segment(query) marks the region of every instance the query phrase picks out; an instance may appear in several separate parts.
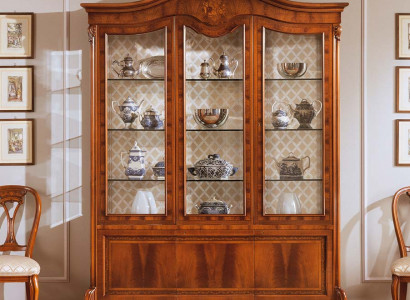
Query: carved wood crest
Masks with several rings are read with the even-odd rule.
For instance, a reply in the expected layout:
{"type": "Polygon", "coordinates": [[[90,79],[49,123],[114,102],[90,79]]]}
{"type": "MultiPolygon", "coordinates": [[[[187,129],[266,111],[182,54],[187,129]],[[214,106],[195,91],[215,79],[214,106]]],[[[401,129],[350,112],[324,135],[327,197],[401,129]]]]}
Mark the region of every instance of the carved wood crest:
{"type": "Polygon", "coordinates": [[[224,16],[226,13],[226,6],[223,2],[223,0],[204,0],[202,5],[202,9],[204,13],[206,18],[214,20],[224,16]]]}

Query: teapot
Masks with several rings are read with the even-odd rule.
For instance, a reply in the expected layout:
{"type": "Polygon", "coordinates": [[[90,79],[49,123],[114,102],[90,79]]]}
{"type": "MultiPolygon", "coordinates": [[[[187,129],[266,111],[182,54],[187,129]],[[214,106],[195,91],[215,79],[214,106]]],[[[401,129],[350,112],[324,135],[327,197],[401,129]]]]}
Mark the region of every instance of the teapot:
{"type": "Polygon", "coordinates": [[[160,118],[161,115],[160,115],[158,111],[153,108],[153,106],[150,106],[143,114],[140,118],[140,123],[144,128],[145,129],[158,129],[162,127],[163,126],[163,122],[160,118]]]}
{"type": "Polygon", "coordinates": [[[131,180],[142,180],[146,172],[144,158],[145,160],[145,155],[146,151],[143,150],[142,151],[135,140],[134,146],[128,151],[130,152],[121,152],[121,162],[125,170],[125,175],[131,180]],[[123,155],[128,153],[128,161],[126,165],[124,162],[123,155]]]}
{"type": "Polygon", "coordinates": [[[127,98],[120,106],[117,100],[112,102],[112,107],[113,109],[123,121],[126,129],[130,129],[132,124],[138,117],[140,113],[140,108],[144,100],[142,100],[138,105],[133,99],[132,101],[131,97],[127,97],[127,98]]]}
{"type": "Polygon", "coordinates": [[[272,125],[273,125],[275,129],[286,129],[290,123],[293,119],[293,117],[289,110],[289,109],[286,103],[278,101],[278,102],[275,101],[272,105],[272,125]]]}
{"type": "Polygon", "coordinates": [[[237,68],[239,63],[238,60],[234,59],[229,60],[228,56],[227,56],[224,51],[223,54],[219,57],[220,63],[217,69],[215,66],[215,62],[211,57],[208,61],[212,61],[213,72],[215,76],[216,76],[221,79],[228,79],[233,77],[234,73],[237,68]]]}
{"type": "Polygon", "coordinates": [[[122,78],[126,77],[133,78],[137,75],[139,74],[139,70],[135,70],[133,66],[133,59],[127,53],[127,56],[121,61],[114,60],[112,64],[112,68],[115,73],[120,77],[122,78]],[[119,65],[117,66],[122,67],[121,70],[117,71],[117,69],[113,66],[115,65],[119,65]]]}
{"type": "Polygon", "coordinates": [[[301,99],[303,100],[298,104],[297,103],[295,108],[293,108],[289,103],[288,105],[291,112],[294,118],[297,119],[300,125],[297,129],[312,129],[311,124],[311,123],[314,118],[314,117],[318,115],[322,108],[322,104],[320,100],[315,100],[311,103],[310,104],[308,100],[305,99],[301,99]],[[315,109],[315,105],[316,103],[316,107],[315,109]]]}
{"type": "Polygon", "coordinates": [[[306,170],[310,168],[310,157],[306,156],[302,158],[297,158],[291,151],[289,156],[283,159],[279,162],[274,159],[280,175],[280,180],[302,180],[304,174],[306,170]],[[303,162],[307,158],[308,164],[305,168],[303,162]]]}
{"type": "Polygon", "coordinates": [[[200,66],[200,72],[199,76],[203,79],[209,79],[211,76],[212,70],[210,64],[205,59],[204,61],[200,66]]]}

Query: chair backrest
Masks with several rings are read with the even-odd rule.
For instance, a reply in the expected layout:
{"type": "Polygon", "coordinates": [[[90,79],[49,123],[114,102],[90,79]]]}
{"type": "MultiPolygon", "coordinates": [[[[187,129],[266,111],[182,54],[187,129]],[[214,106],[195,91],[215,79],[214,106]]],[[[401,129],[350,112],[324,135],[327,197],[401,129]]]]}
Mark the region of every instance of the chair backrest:
{"type": "Polygon", "coordinates": [[[400,255],[402,257],[406,257],[408,252],[410,251],[410,247],[405,245],[402,232],[399,221],[398,214],[398,201],[401,196],[405,194],[410,197],[410,187],[406,187],[397,191],[393,198],[392,205],[392,209],[393,221],[397,239],[398,240],[400,255]]]}
{"type": "Polygon", "coordinates": [[[40,219],[41,211],[41,201],[40,197],[36,191],[30,187],[14,185],[8,185],[6,186],[0,186],[0,204],[4,209],[7,219],[7,236],[5,241],[3,245],[0,245],[0,251],[25,251],[25,256],[31,257],[38,228],[40,219]],[[14,230],[15,218],[19,209],[24,203],[27,193],[31,193],[33,195],[36,202],[36,210],[33,223],[32,228],[27,245],[19,245],[16,240],[14,230]],[[12,204],[17,203],[12,216],[10,216],[9,208],[6,206],[7,202],[12,204]]]}

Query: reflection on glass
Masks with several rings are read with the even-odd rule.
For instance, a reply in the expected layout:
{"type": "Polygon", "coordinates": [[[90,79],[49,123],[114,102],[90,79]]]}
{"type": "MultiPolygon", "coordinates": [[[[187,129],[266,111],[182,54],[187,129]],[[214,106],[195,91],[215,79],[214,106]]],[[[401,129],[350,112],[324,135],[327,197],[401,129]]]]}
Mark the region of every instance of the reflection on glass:
{"type": "Polygon", "coordinates": [[[186,214],[244,214],[243,159],[243,149],[244,97],[243,93],[244,63],[244,31],[241,27],[231,33],[220,37],[213,38],[197,33],[190,28],[185,28],[185,52],[186,80],[185,84],[186,100],[186,156],[187,174],[185,208],[186,214]]]}
{"type": "Polygon", "coordinates": [[[322,110],[323,38],[322,34],[287,34],[264,29],[264,69],[265,91],[265,158],[264,214],[323,214],[322,153],[322,110]]]}
{"type": "Polygon", "coordinates": [[[107,82],[107,100],[108,170],[108,194],[107,209],[109,214],[138,214],[142,215],[157,214],[164,214],[166,209],[165,172],[165,133],[164,126],[165,104],[165,41],[166,29],[143,34],[127,35],[108,35],[106,39],[108,56],[106,64],[107,82]]]}

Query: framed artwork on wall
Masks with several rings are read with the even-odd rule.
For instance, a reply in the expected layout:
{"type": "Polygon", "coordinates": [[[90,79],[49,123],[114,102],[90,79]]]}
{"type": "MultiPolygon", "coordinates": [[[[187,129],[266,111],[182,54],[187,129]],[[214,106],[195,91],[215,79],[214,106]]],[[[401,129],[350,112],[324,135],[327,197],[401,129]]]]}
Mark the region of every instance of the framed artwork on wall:
{"type": "Polygon", "coordinates": [[[34,40],[33,36],[34,28],[33,24],[34,14],[32,13],[0,13],[0,58],[33,58],[34,44],[34,40]]]}
{"type": "Polygon", "coordinates": [[[33,74],[34,66],[0,66],[0,112],[12,111],[16,112],[23,111],[30,112],[34,110],[33,96],[34,78],[33,74]]]}
{"type": "Polygon", "coordinates": [[[410,119],[405,120],[401,119],[396,121],[396,166],[410,166],[410,119]]]}
{"type": "Polygon", "coordinates": [[[410,67],[396,67],[396,112],[401,113],[410,113],[410,67]]]}
{"type": "Polygon", "coordinates": [[[410,12],[409,14],[405,14],[397,13],[396,16],[396,58],[399,59],[410,59],[410,12]]]}
{"type": "Polygon", "coordinates": [[[30,165],[34,164],[34,119],[0,119],[0,165],[30,165]]]}

